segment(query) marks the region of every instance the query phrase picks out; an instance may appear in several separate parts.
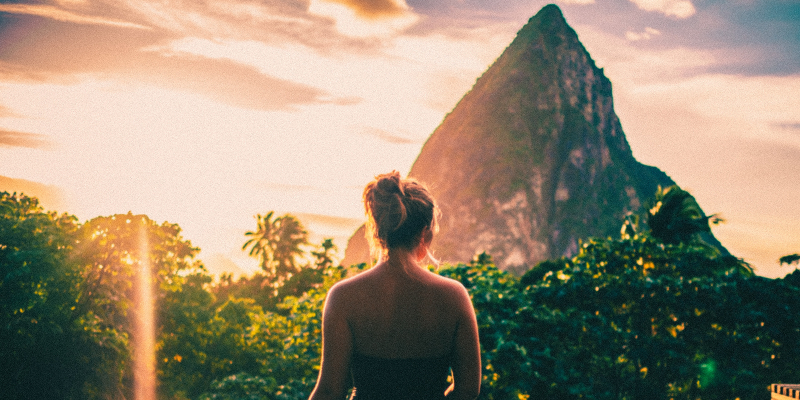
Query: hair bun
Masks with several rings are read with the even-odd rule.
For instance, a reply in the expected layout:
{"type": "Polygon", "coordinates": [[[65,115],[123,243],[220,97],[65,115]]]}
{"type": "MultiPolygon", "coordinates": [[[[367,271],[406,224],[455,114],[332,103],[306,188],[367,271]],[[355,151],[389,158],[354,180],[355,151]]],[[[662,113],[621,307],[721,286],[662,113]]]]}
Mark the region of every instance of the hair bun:
{"type": "Polygon", "coordinates": [[[396,231],[405,221],[407,217],[406,205],[404,201],[405,194],[402,185],[402,181],[399,172],[395,171],[376,177],[374,195],[374,212],[379,230],[388,233],[396,231]]]}
{"type": "Polygon", "coordinates": [[[401,178],[399,172],[395,171],[391,171],[393,172],[381,175],[377,179],[376,185],[378,190],[384,193],[380,194],[389,194],[387,195],[396,194],[405,195],[403,189],[401,185],[401,178]]]}
{"type": "Polygon", "coordinates": [[[412,178],[402,179],[398,171],[393,171],[389,173],[379,175],[366,186],[363,196],[366,211],[368,215],[367,236],[371,243],[383,248],[399,247],[412,248],[418,243],[422,231],[426,228],[436,230],[437,224],[435,215],[436,207],[435,202],[426,187],[412,178]]]}

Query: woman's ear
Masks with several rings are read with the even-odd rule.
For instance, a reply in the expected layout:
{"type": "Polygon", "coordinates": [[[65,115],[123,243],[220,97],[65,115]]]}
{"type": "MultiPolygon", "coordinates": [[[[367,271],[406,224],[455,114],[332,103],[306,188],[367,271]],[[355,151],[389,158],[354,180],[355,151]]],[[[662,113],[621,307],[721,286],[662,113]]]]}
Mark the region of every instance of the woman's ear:
{"type": "Polygon", "coordinates": [[[423,231],[421,237],[421,244],[423,244],[426,248],[430,246],[433,238],[433,233],[431,229],[432,228],[426,227],[423,231]]]}
{"type": "Polygon", "coordinates": [[[430,228],[425,228],[422,232],[420,236],[420,241],[416,248],[416,255],[418,260],[422,260],[429,252],[429,248],[432,242],[433,234],[430,228]]]}

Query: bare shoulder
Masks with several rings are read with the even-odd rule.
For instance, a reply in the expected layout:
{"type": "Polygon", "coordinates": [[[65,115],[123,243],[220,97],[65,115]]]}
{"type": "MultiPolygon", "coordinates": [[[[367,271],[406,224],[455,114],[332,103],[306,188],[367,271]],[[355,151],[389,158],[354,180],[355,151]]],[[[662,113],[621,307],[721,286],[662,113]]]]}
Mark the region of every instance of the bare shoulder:
{"type": "Polygon", "coordinates": [[[469,295],[466,289],[461,282],[456,280],[433,273],[431,273],[434,282],[438,286],[451,298],[460,302],[466,299],[469,301],[469,295]]]}
{"type": "Polygon", "coordinates": [[[330,300],[330,298],[337,298],[348,297],[357,290],[357,286],[360,286],[358,277],[358,275],[352,277],[346,278],[337,282],[328,290],[327,296],[330,300]]]}
{"type": "Polygon", "coordinates": [[[350,299],[357,297],[365,292],[364,289],[370,279],[371,273],[372,270],[368,270],[339,281],[332,286],[328,291],[327,296],[329,300],[334,299],[340,301],[346,299],[350,299]]]}
{"type": "Polygon", "coordinates": [[[461,291],[465,290],[464,286],[458,281],[454,279],[440,275],[434,272],[429,271],[431,276],[441,285],[449,288],[452,290],[457,290],[461,291]]]}

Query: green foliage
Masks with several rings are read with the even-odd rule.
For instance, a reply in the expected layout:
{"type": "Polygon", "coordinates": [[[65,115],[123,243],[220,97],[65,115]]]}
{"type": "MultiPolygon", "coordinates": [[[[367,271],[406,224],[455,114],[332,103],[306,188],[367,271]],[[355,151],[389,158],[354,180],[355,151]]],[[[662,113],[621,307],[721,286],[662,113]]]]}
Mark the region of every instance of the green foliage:
{"type": "MultiPolygon", "coordinates": [[[[128,214],[97,218],[79,225],[73,216],[44,212],[34,199],[0,192],[0,344],[0,390],[5,398],[126,398],[130,396],[129,347],[133,265],[138,261],[141,231],[148,239],[157,297],[158,322],[157,361],[160,397],[170,399],[306,399],[314,386],[320,362],[322,312],[326,291],[337,281],[367,266],[335,267],[333,242],[327,239],[308,257],[300,246],[294,245],[294,270],[276,282],[265,273],[235,281],[229,276],[215,282],[193,258],[198,250],[181,237],[178,225],[153,223],[148,217],[128,214]],[[316,260],[303,266],[300,259],[316,260]]],[[[483,368],[482,399],[573,398],[602,399],[699,399],[768,398],[768,383],[797,381],[800,376],[800,319],[800,269],[782,279],[759,278],[745,262],[711,249],[694,235],[706,228],[669,221],[698,214],[665,211],[688,206],[684,198],[674,209],[667,198],[650,216],[646,230],[633,215],[625,219],[620,239],[589,239],[574,258],[544,261],[520,278],[497,269],[489,255],[480,253],[471,263],[444,266],[437,271],[460,282],[468,289],[478,316],[483,368]]]]}
{"type": "Polygon", "coordinates": [[[208,381],[206,374],[210,371],[205,365],[208,358],[208,344],[214,339],[211,325],[214,318],[213,304],[215,299],[207,287],[213,281],[210,276],[200,273],[196,273],[187,276],[178,290],[168,292],[163,301],[160,314],[161,332],[158,338],[157,358],[158,362],[158,378],[161,383],[161,391],[169,398],[179,399],[197,395],[208,381]]]}
{"type": "Polygon", "coordinates": [[[482,391],[483,398],[514,399],[524,390],[515,384],[526,379],[532,372],[530,362],[524,356],[524,352],[514,336],[516,314],[519,307],[520,296],[518,278],[511,274],[498,270],[488,255],[482,252],[470,264],[459,264],[455,266],[446,266],[439,271],[441,275],[454,279],[462,283],[469,292],[476,312],[482,351],[483,376],[482,391]],[[505,369],[506,364],[517,364],[512,368],[505,369]],[[496,392],[486,397],[496,387],[496,392]]]}
{"type": "Polygon", "coordinates": [[[277,384],[274,378],[268,377],[254,376],[244,372],[237,374],[228,376],[220,380],[215,380],[211,385],[211,391],[200,396],[198,400],[261,400],[274,397],[272,396],[277,390],[277,384]]]}
{"type": "Polygon", "coordinates": [[[333,254],[334,244],[327,238],[313,254],[317,262],[306,266],[277,289],[278,296],[273,295],[273,286],[261,284],[266,278],[263,273],[235,281],[227,276],[214,286],[206,275],[189,276],[183,285],[168,297],[169,313],[164,316],[164,332],[159,341],[159,367],[162,392],[170,399],[213,399],[306,399],[313,388],[320,363],[322,310],[326,291],[336,282],[356,269],[363,269],[363,265],[352,268],[334,266],[333,254]],[[261,306],[263,301],[270,305],[267,309],[261,306]],[[227,300],[215,299],[215,294],[227,300]]]}
{"type": "Polygon", "coordinates": [[[793,254],[780,257],[779,262],[781,265],[785,264],[789,265],[794,264],[796,264],[800,262],[800,254],[796,253],[793,254]]]}
{"type": "Polygon", "coordinates": [[[94,310],[81,308],[82,270],[72,255],[79,227],[74,216],[43,211],[36,199],[21,195],[0,192],[0,344],[0,391],[5,399],[31,399],[54,398],[66,399],[101,398],[119,393],[123,366],[127,357],[127,335],[112,328],[94,310]]]}
{"type": "MultiPolygon", "coordinates": [[[[142,261],[144,245],[147,249],[147,264],[151,270],[157,315],[163,316],[162,306],[167,295],[179,288],[183,281],[182,275],[191,271],[202,271],[202,266],[193,259],[199,250],[182,238],[180,226],[164,222],[159,224],[144,215],[134,215],[130,213],[103,217],[97,217],[81,225],[76,233],[75,248],[72,257],[78,265],[81,279],[78,288],[80,295],[76,307],[97,317],[98,324],[108,331],[118,332],[126,338],[134,338],[134,318],[137,311],[133,306],[138,298],[136,271],[142,261]]],[[[119,391],[127,397],[131,396],[133,373],[129,360],[132,349],[126,345],[120,349],[124,362],[114,364],[122,378],[118,380],[119,391]]]]}
{"type": "Polygon", "coordinates": [[[298,219],[290,214],[273,218],[275,212],[271,211],[264,216],[257,215],[257,231],[246,231],[245,235],[250,237],[243,246],[243,250],[250,247],[249,255],[259,258],[261,267],[265,274],[270,286],[277,289],[294,274],[300,272],[299,258],[304,255],[303,246],[308,245],[308,234],[298,219]]]}
{"type": "Polygon", "coordinates": [[[319,249],[310,253],[315,258],[314,265],[315,269],[326,270],[334,267],[335,261],[334,259],[337,248],[332,239],[330,238],[325,238],[321,244],[319,249]]]}
{"type": "MultiPolygon", "coordinates": [[[[334,268],[336,247],[331,239],[324,239],[317,249],[309,252],[315,261],[302,263],[298,260],[306,260],[310,259],[303,248],[298,248],[299,253],[295,254],[296,271],[292,273],[285,274],[280,280],[280,284],[276,286],[275,280],[270,274],[260,271],[250,276],[243,276],[234,281],[233,276],[223,274],[218,285],[214,286],[212,289],[217,298],[218,305],[230,298],[248,298],[252,299],[265,310],[281,313],[285,312],[277,306],[288,296],[298,297],[313,289],[321,287],[334,268]]],[[[297,221],[297,228],[301,231],[305,231],[302,225],[297,221]]],[[[246,242],[253,246],[254,241],[251,239],[246,242]]]]}
{"type": "Polygon", "coordinates": [[[791,318],[800,312],[799,292],[782,281],[753,276],[740,260],[730,257],[710,257],[702,245],[666,245],[646,235],[636,235],[622,239],[589,240],[574,259],[562,261],[559,269],[549,263],[547,273],[534,270],[523,276],[517,307],[507,324],[512,326],[502,346],[483,342],[484,352],[506,355],[502,363],[496,358],[491,368],[502,382],[503,376],[519,377],[502,385],[485,387],[484,397],[500,399],[519,393],[545,397],[580,397],[602,399],[646,398],[651,399],[686,398],[696,399],[763,398],[768,395],[764,388],[769,383],[796,379],[800,371],[792,362],[800,355],[790,344],[800,341],[800,324],[791,318]]]}
{"type": "Polygon", "coordinates": [[[319,248],[310,252],[314,262],[307,262],[307,232],[298,219],[290,214],[273,218],[275,212],[271,211],[264,216],[259,214],[256,218],[258,222],[257,230],[245,233],[250,238],[244,243],[242,250],[250,248],[249,255],[259,258],[262,270],[250,276],[241,277],[236,281],[229,275],[223,275],[219,285],[213,289],[220,303],[230,298],[240,297],[252,299],[266,310],[280,312],[277,306],[288,296],[298,296],[323,284],[325,271],[333,267],[336,247],[331,239],[324,239],[319,248]]]}
{"type": "Polygon", "coordinates": [[[665,243],[671,244],[684,243],[697,239],[697,235],[704,232],[710,232],[709,221],[717,223],[722,220],[714,215],[706,216],[692,195],[675,185],[674,185],[663,189],[659,187],[651,204],[646,211],[646,220],[653,237],[665,243]]]}
{"type": "Polygon", "coordinates": [[[0,344],[0,391],[6,399],[31,398],[90,399],[130,397],[132,373],[130,369],[130,317],[134,295],[134,267],[141,257],[141,240],[146,239],[149,244],[148,260],[153,272],[158,302],[183,284],[182,273],[202,268],[192,260],[198,250],[182,239],[178,225],[165,223],[158,225],[145,216],[126,214],[97,218],[80,225],[73,216],[44,212],[35,199],[3,192],[0,196],[0,344]]]}
{"type": "Polygon", "coordinates": [[[202,267],[192,260],[199,250],[182,238],[180,226],[174,224],[164,223],[159,225],[144,215],[134,215],[130,213],[95,218],[81,225],[77,233],[76,248],[73,256],[80,266],[81,276],[80,288],[81,296],[78,307],[95,313],[117,330],[130,332],[128,313],[136,296],[136,292],[133,283],[142,248],[142,240],[147,240],[149,252],[148,260],[155,283],[157,297],[162,298],[168,292],[176,289],[182,279],[179,274],[202,267]]]}
{"type": "Polygon", "coordinates": [[[236,280],[230,275],[223,275],[218,283],[210,288],[216,299],[214,306],[218,307],[230,298],[248,298],[253,300],[264,309],[274,310],[278,302],[277,294],[277,290],[271,286],[271,282],[267,276],[259,271],[250,276],[241,276],[236,280]]]}
{"type": "Polygon", "coordinates": [[[789,278],[773,280],[754,276],[749,266],[737,258],[710,251],[704,243],[689,238],[688,243],[666,244],[646,232],[636,233],[638,220],[628,220],[621,239],[592,239],[583,244],[575,258],[544,261],[519,279],[496,269],[485,254],[471,263],[443,268],[440,273],[461,281],[469,290],[478,315],[484,372],[481,399],[568,398],[611,399],[660,399],[683,398],[697,399],[768,398],[767,385],[772,382],[796,381],[800,371],[794,360],[800,359],[800,351],[792,344],[800,342],[800,287],[789,278]]]}
{"type": "Polygon", "coordinates": [[[323,286],[310,290],[299,297],[288,296],[278,306],[279,312],[264,311],[250,299],[232,298],[208,315],[188,321],[163,339],[160,355],[163,373],[162,386],[171,398],[234,399],[260,398],[265,399],[306,399],[313,388],[319,368],[321,345],[321,323],[323,303],[328,287],[347,274],[344,267],[329,267],[323,286]]]}

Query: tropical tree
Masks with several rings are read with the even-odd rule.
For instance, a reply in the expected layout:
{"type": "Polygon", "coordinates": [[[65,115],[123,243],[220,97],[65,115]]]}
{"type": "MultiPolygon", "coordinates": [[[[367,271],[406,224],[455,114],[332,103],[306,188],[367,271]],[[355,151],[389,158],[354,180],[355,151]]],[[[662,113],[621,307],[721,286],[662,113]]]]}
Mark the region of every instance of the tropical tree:
{"type": "Polygon", "coordinates": [[[81,305],[86,295],[82,290],[83,271],[74,254],[79,238],[77,219],[70,215],[44,211],[36,199],[22,195],[0,192],[0,392],[3,398],[16,399],[41,399],[45,398],[76,399],[119,398],[122,393],[122,368],[127,358],[127,335],[106,323],[98,312],[81,305]]]}
{"type": "Polygon", "coordinates": [[[273,263],[274,251],[274,244],[277,239],[274,215],[274,210],[263,216],[259,213],[256,217],[257,223],[257,227],[256,231],[249,231],[244,234],[250,238],[243,245],[242,250],[246,250],[250,246],[249,256],[254,257],[259,259],[261,269],[266,272],[271,269],[271,264],[273,263]]]}
{"type": "Polygon", "coordinates": [[[798,352],[791,344],[800,340],[800,328],[794,319],[800,310],[800,289],[783,280],[773,280],[746,273],[737,258],[712,255],[699,245],[665,244],[643,232],[618,239],[588,239],[574,258],[545,261],[519,279],[487,263],[476,262],[443,267],[439,272],[458,280],[469,289],[478,319],[484,371],[481,399],[581,398],[598,399],[700,399],[769,398],[763,382],[782,382],[796,378],[798,352]]]}
{"type": "Polygon", "coordinates": [[[274,253],[274,260],[276,263],[276,268],[279,273],[285,272],[289,274],[295,274],[301,269],[300,261],[305,255],[304,246],[308,245],[308,234],[300,221],[295,216],[287,214],[277,219],[277,241],[274,253]]]}
{"type": "MultiPolygon", "coordinates": [[[[262,308],[259,303],[261,292],[254,290],[253,278],[244,278],[235,282],[229,277],[206,289],[209,278],[187,280],[182,289],[172,294],[171,313],[165,320],[170,335],[165,335],[160,356],[163,372],[162,389],[171,398],[185,398],[240,400],[249,399],[286,400],[307,399],[315,382],[320,360],[321,328],[322,309],[327,290],[337,281],[348,275],[350,269],[335,265],[332,254],[335,247],[331,239],[326,239],[313,254],[317,260],[313,265],[308,265],[278,288],[279,295],[270,299],[270,307],[262,308]],[[211,304],[214,290],[227,296],[222,303],[211,304]]],[[[365,263],[354,268],[363,269],[365,263]]]]}
{"type": "Polygon", "coordinates": [[[308,244],[308,233],[297,218],[289,214],[279,217],[274,217],[274,210],[264,215],[256,215],[257,230],[244,233],[250,238],[244,243],[242,250],[250,248],[249,255],[260,259],[260,265],[267,279],[268,284],[273,288],[279,287],[293,275],[301,271],[299,260],[305,255],[304,247],[308,244]]]}
{"type": "Polygon", "coordinates": [[[326,237],[320,245],[320,246],[316,251],[312,251],[311,254],[315,259],[313,266],[317,269],[326,270],[335,265],[335,255],[337,248],[332,239],[326,237]]]}
{"type": "Polygon", "coordinates": [[[646,222],[650,229],[653,237],[668,244],[686,243],[697,239],[699,234],[710,232],[710,222],[716,224],[722,220],[715,215],[706,216],[692,195],[676,185],[663,188],[659,187],[655,194],[652,204],[646,211],[646,222]]]}
{"type": "Polygon", "coordinates": [[[800,260],[800,254],[796,253],[795,254],[787,255],[780,258],[779,261],[781,265],[786,264],[786,265],[797,264],[800,260]]]}
{"type": "MultiPolygon", "coordinates": [[[[800,288],[800,269],[796,267],[794,271],[786,275],[784,279],[787,283],[799,288],[800,288]]],[[[789,265],[795,264],[796,266],[800,266],[800,254],[796,253],[780,257],[779,261],[782,266],[784,264],[789,265]]]]}
{"type": "Polygon", "coordinates": [[[98,329],[120,333],[127,341],[119,350],[123,361],[112,365],[118,375],[117,384],[124,389],[124,397],[131,397],[133,370],[131,363],[134,345],[144,338],[136,328],[137,318],[144,310],[134,306],[141,303],[142,284],[150,285],[155,313],[162,314],[165,296],[180,288],[186,274],[204,270],[201,264],[194,259],[199,249],[183,238],[179,225],[166,222],[159,224],[145,215],[136,215],[129,213],[94,218],[81,225],[76,233],[76,240],[72,258],[77,265],[80,278],[77,286],[80,296],[74,307],[94,317],[98,329]],[[137,279],[137,269],[144,266],[150,269],[151,281],[145,283],[137,279]]]}
{"type": "Polygon", "coordinates": [[[309,292],[313,289],[319,288],[325,281],[326,277],[330,277],[333,272],[337,270],[335,267],[335,255],[336,247],[331,238],[325,239],[316,251],[311,251],[311,254],[315,259],[313,263],[305,266],[297,273],[291,276],[288,280],[284,281],[282,286],[277,291],[276,304],[283,301],[288,296],[300,297],[305,293],[309,292]]]}
{"type": "Polygon", "coordinates": [[[186,273],[205,269],[194,258],[200,250],[182,237],[180,226],[166,222],[159,224],[145,215],[136,215],[129,213],[103,217],[97,217],[81,225],[78,231],[74,258],[80,265],[81,280],[80,289],[82,295],[77,307],[93,312],[115,328],[130,332],[129,314],[136,291],[134,286],[135,268],[144,255],[150,267],[157,301],[163,298],[167,292],[176,290],[186,273]],[[149,252],[146,256],[141,253],[145,243],[149,252]]]}

